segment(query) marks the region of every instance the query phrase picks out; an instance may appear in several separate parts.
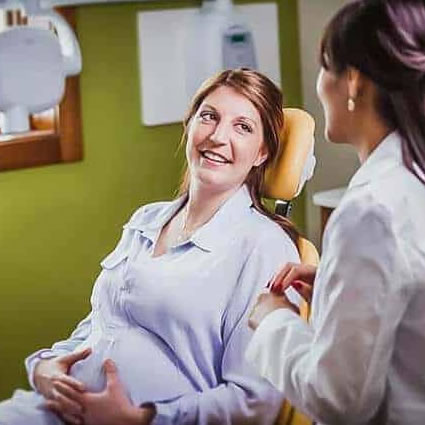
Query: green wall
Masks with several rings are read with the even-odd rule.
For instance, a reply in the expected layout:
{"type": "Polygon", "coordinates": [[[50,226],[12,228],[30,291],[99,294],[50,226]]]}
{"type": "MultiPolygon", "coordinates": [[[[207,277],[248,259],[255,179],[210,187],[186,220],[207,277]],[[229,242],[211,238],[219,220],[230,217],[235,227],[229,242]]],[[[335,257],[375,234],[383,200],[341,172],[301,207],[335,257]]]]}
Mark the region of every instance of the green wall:
{"type": "MultiPolygon", "coordinates": [[[[136,12],[140,10],[199,5],[198,0],[79,7],[77,14],[78,32],[83,54],[83,69],[81,80],[84,150],[84,161],[72,164],[58,165],[0,173],[0,399],[10,396],[13,388],[27,386],[22,359],[31,352],[66,336],[76,323],[89,309],[89,297],[94,279],[99,270],[99,261],[115,244],[120,234],[122,225],[133,210],[143,203],[173,197],[183,163],[182,151],[176,154],[181,130],[179,124],[150,128],[139,125],[139,98],[136,27],[136,12]]],[[[281,32],[281,52],[284,86],[288,105],[301,105],[296,0],[278,0],[281,32]]],[[[297,218],[298,223],[303,223],[302,203],[297,218]]]]}

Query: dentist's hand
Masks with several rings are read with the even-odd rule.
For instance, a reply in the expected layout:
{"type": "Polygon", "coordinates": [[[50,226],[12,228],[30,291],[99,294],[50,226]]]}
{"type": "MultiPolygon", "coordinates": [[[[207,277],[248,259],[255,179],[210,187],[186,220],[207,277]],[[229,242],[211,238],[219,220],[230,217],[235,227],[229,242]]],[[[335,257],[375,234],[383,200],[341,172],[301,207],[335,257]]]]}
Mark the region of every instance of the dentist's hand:
{"type": "Polygon", "coordinates": [[[269,293],[263,293],[258,296],[257,301],[250,315],[248,322],[249,327],[254,330],[257,328],[266,316],[275,310],[285,308],[290,309],[298,314],[299,312],[298,307],[290,302],[284,293],[283,294],[269,293]]]}
{"type": "Polygon", "coordinates": [[[47,399],[46,403],[46,407],[52,410],[68,422],[74,424],[78,424],[82,423],[80,417],[82,410],[82,406],[75,402],[75,394],[85,392],[85,387],[81,382],[68,375],[70,369],[73,364],[88,357],[92,351],[88,347],[87,349],[50,359],[42,360],[37,364],[34,373],[34,383],[38,391],[47,399]]]}
{"type": "Polygon", "coordinates": [[[275,276],[270,283],[271,292],[275,294],[283,294],[286,289],[291,286],[309,303],[311,302],[313,291],[313,287],[317,269],[316,266],[291,263],[287,263],[275,276]]]}

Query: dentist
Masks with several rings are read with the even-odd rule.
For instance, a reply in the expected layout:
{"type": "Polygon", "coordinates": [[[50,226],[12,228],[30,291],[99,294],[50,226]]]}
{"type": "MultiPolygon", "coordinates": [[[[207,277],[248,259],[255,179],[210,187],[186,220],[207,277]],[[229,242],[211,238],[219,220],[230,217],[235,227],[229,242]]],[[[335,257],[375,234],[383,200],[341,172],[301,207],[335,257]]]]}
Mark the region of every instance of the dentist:
{"type": "Polygon", "coordinates": [[[327,138],[330,142],[351,144],[357,151],[362,165],[352,179],[341,203],[331,216],[324,234],[322,259],[318,269],[288,264],[274,277],[271,293],[261,295],[251,315],[250,326],[256,330],[246,356],[262,375],[283,392],[289,401],[316,421],[325,424],[368,424],[423,425],[425,416],[425,44],[425,2],[421,0],[358,0],[345,5],[331,20],[323,36],[320,53],[322,67],[317,82],[317,92],[325,113],[327,138]],[[296,308],[282,292],[290,285],[312,303],[310,323],[304,323],[295,312],[296,308]]]}

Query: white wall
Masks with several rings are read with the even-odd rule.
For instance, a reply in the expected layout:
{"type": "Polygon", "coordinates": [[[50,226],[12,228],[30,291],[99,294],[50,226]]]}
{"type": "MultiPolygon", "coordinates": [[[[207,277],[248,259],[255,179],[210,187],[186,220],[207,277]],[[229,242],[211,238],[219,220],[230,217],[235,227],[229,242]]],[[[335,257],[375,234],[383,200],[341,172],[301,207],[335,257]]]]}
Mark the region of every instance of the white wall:
{"type": "Polygon", "coordinates": [[[303,99],[305,109],[311,113],[316,119],[316,145],[315,149],[317,160],[315,175],[307,186],[306,213],[307,235],[319,248],[320,228],[320,209],[312,204],[312,197],[315,192],[345,186],[358,166],[357,156],[352,148],[340,145],[333,145],[324,140],[324,121],[322,108],[316,96],[315,84],[319,68],[318,59],[318,51],[322,32],[329,19],[347,0],[298,0],[301,59],[302,79],[303,99]]]}

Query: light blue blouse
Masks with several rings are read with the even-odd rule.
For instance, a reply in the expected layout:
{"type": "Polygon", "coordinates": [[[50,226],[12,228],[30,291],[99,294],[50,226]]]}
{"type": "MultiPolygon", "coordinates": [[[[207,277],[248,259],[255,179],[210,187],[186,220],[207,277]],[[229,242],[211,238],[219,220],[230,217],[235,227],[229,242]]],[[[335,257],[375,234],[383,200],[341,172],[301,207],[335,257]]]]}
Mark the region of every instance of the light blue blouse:
{"type": "Polygon", "coordinates": [[[123,235],[115,250],[102,261],[102,271],[96,281],[91,298],[92,311],[77,327],[68,340],[56,343],[50,350],[40,350],[26,359],[30,379],[37,359],[59,355],[90,346],[94,351],[88,358],[75,364],[69,373],[85,383],[91,391],[103,390],[105,382],[102,366],[104,360],[110,357],[117,365],[120,377],[134,405],[154,401],[157,411],[153,424],[234,424],[239,423],[272,424],[277,414],[283,397],[267,381],[259,377],[244,360],[245,349],[252,334],[247,324],[248,315],[257,296],[282,263],[299,260],[295,246],[284,231],[276,224],[251,207],[252,202],[247,188],[243,185],[219,210],[210,221],[196,231],[191,238],[158,257],[152,257],[154,247],[162,227],[180,207],[185,199],[151,204],[138,209],[124,228],[123,235]]]}

